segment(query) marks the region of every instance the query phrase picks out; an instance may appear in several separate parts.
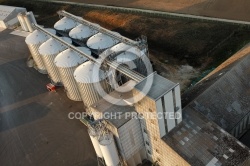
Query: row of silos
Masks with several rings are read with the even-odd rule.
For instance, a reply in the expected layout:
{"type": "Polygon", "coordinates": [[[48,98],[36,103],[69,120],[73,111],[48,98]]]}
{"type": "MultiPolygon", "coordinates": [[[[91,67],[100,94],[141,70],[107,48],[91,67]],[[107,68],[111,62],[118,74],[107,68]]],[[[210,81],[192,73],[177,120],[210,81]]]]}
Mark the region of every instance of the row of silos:
{"type": "MultiPolygon", "coordinates": [[[[145,70],[146,68],[143,61],[142,62],[142,57],[145,56],[145,52],[143,55],[142,51],[135,47],[129,47],[128,45],[121,43],[117,40],[107,35],[101,33],[97,33],[97,31],[88,26],[80,24],[76,26],[73,20],[64,17],[56,23],[54,27],[58,31],[62,31],[67,32],[72,39],[79,42],[86,43],[86,46],[96,53],[102,52],[108,48],[117,55],[114,60],[120,64],[126,64],[128,67],[137,71],[142,69],[145,70]]],[[[109,86],[103,82],[108,82],[104,79],[101,79],[99,83],[92,80],[90,82],[85,80],[89,74],[91,78],[93,72],[83,72],[91,70],[89,67],[91,62],[82,64],[75,72],[75,78],[83,100],[84,104],[88,107],[93,104],[100,99],[102,95],[97,88],[96,84],[101,84],[104,91],[109,92],[110,86],[109,86]],[[87,98],[86,94],[93,95],[87,98]],[[82,72],[86,74],[78,74],[82,72]]],[[[138,71],[144,75],[145,71],[138,71]]],[[[119,77],[118,75],[114,75],[114,77],[119,77]]],[[[113,33],[120,35],[118,33],[114,32],[113,33]]]]}
{"type": "Polygon", "coordinates": [[[116,145],[115,144],[113,136],[111,133],[100,134],[100,133],[101,132],[90,129],[89,130],[89,134],[90,138],[95,150],[97,157],[105,159],[104,160],[106,165],[109,166],[118,166],[120,162],[120,161],[116,145]]]}
{"type": "MultiPolygon", "coordinates": [[[[96,53],[100,53],[109,48],[119,43],[119,41],[109,36],[102,33],[98,33],[98,31],[94,29],[89,26],[81,24],[69,18],[65,17],[64,17],[58,21],[54,24],[54,28],[55,28],[58,34],[68,36],[73,39],[73,40],[78,42],[83,43],[90,49],[94,52],[96,53]]],[[[116,32],[112,32],[115,33],[113,34],[120,35],[120,34],[116,32]]],[[[94,25],[97,27],[100,25],[96,24],[94,25]]]]}
{"type": "MultiPolygon", "coordinates": [[[[84,104],[88,107],[92,105],[102,97],[102,91],[106,92],[110,92],[110,87],[106,81],[107,77],[104,71],[100,70],[98,72],[98,76],[99,80],[93,79],[95,74],[93,70],[96,66],[91,62],[85,62],[87,59],[79,55],[75,52],[69,49],[65,50],[67,48],[54,39],[50,39],[44,34],[36,30],[26,38],[26,42],[30,50],[38,69],[42,73],[48,73],[53,83],[58,85],[63,84],[67,93],[67,96],[72,100],[78,101],[83,100],[84,104]],[[101,90],[98,90],[98,86],[99,86],[101,90]]],[[[106,35],[97,32],[86,26],[80,25],[77,26],[77,23],[70,19],[65,17],[55,24],[55,28],[59,31],[69,32],[71,30],[71,34],[72,38],[75,34],[75,37],[80,36],[79,40],[85,40],[88,38],[87,42],[87,46],[93,50],[106,49],[112,47],[116,52],[124,51],[124,44],[118,44],[118,41],[106,35]],[[95,36],[89,37],[94,34],[95,36]],[[114,46],[116,44],[118,45],[114,46]]],[[[138,58],[134,55],[132,51],[126,51],[115,57],[116,61],[120,63],[128,63],[132,62],[138,58]]],[[[91,55],[91,51],[87,48],[79,47],[85,54],[91,55]]],[[[48,30],[53,34],[55,34],[55,30],[48,30]]],[[[68,41],[69,44],[71,41],[68,41]]]]}
{"type": "MultiPolygon", "coordinates": [[[[57,55],[54,62],[57,67],[61,77],[66,93],[69,99],[77,101],[81,101],[82,99],[78,88],[76,82],[74,78],[74,72],[76,68],[87,60],[85,57],[81,56],[80,56],[74,51],[70,49],[68,49],[64,51],[57,55]]],[[[79,47],[77,48],[86,54],[90,55],[91,53],[88,48],[83,47],[79,47]]]]}
{"type": "MultiPolygon", "coordinates": [[[[40,54],[38,50],[39,50],[39,48],[43,43],[49,39],[49,37],[45,34],[37,30],[34,31],[26,37],[25,41],[30,51],[31,55],[32,56],[37,68],[40,73],[47,74],[46,69],[40,54]]],[[[57,33],[54,31],[56,30],[51,29],[45,29],[48,31],[53,34],[57,33]]]]}
{"type": "MultiPolygon", "coordinates": [[[[86,62],[82,64],[75,70],[74,75],[75,80],[85,106],[88,107],[90,106],[100,99],[100,98],[111,90],[110,86],[105,79],[107,78],[103,70],[98,70],[98,80],[93,78],[97,75],[93,71],[96,66],[91,62],[86,62]],[[99,91],[98,89],[99,86],[99,91]]],[[[60,33],[68,33],[69,37],[71,37],[74,41],[78,41],[86,44],[87,47],[92,51],[103,50],[112,46],[119,42],[106,35],[102,34],[88,26],[80,24],[78,24],[74,21],[66,17],[64,17],[56,23],[53,27],[60,33]]],[[[66,80],[69,80],[69,78],[65,78],[63,82],[65,87],[66,91],[67,92],[71,89],[72,92],[74,88],[68,88],[73,85],[72,81],[70,85],[66,80]],[[66,85],[64,82],[67,82],[66,85]]],[[[65,71],[59,67],[60,75],[65,75],[65,71]]],[[[79,94],[74,96],[67,93],[69,97],[70,98],[76,98],[79,94]]],[[[87,51],[85,49],[85,53],[89,55],[92,53],[87,51]]],[[[97,23],[96,26],[100,26],[97,23]]],[[[72,93],[75,94],[77,93],[72,93]]]]}
{"type": "MultiPolygon", "coordinates": [[[[43,43],[39,48],[39,52],[42,59],[47,70],[47,72],[53,84],[58,85],[62,85],[62,81],[61,80],[60,75],[56,66],[54,62],[55,57],[61,52],[65,50],[66,48],[65,46],[60,43],[56,40],[52,38],[50,38],[50,39],[43,43]]],[[[72,42],[70,38],[65,37],[61,37],[61,39],[62,39],[68,43],[70,43],[72,42]]]]}
{"type": "MultiPolygon", "coordinates": [[[[87,59],[79,55],[75,52],[69,49],[65,50],[67,48],[53,38],[48,39],[48,37],[41,32],[36,30],[26,38],[27,43],[29,48],[36,48],[34,49],[30,49],[35,62],[37,64],[38,70],[42,73],[48,73],[51,80],[55,85],[64,85],[67,95],[71,100],[79,101],[83,100],[84,104],[88,107],[100,99],[101,97],[100,93],[95,88],[95,84],[100,84],[103,88],[105,92],[108,92],[110,87],[105,80],[105,75],[103,71],[98,73],[101,73],[100,77],[100,82],[96,82],[99,80],[93,80],[93,71],[94,65],[92,62],[88,62],[84,63],[87,59]],[[77,71],[76,68],[80,65],[81,65],[77,71]],[[37,40],[32,40],[35,38],[37,40]]],[[[91,55],[91,52],[88,48],[80,47],[78,48],[87,55],[91,55]]],[[[66,37],[62,37],[66,42],[71,43],[70,39],[66,37]]],[[[49,30],[53,34],[55,34],[55,31],[49,30]]]]}

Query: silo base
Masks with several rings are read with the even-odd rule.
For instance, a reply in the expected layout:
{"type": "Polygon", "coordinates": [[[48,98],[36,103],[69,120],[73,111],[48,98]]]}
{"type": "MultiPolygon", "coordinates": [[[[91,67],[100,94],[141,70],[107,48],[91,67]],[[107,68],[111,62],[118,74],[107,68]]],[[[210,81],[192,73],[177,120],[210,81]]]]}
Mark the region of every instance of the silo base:
{"type": "Polygon", "coordinates": [[[47,71],[48,70],[37,69],[39,68],[34,67],[39,73],[44,74],[48,74],[47,71]]]}
{"type": "Polygon", "coordinates": [[[66,90],[65,91],[66,93],[68,98],[73,101],[82,101],[82,99],[80,98],[76,99],[78,98],[73,98],[69,95],[68,94],[66,90]]]}
{"type": "Polygon", "coordinates": [[[60,86],[59,87],[63,86],[62,82],[55,82],[52,80],[51,79],[51,83],[56,86],[60,86]]]}

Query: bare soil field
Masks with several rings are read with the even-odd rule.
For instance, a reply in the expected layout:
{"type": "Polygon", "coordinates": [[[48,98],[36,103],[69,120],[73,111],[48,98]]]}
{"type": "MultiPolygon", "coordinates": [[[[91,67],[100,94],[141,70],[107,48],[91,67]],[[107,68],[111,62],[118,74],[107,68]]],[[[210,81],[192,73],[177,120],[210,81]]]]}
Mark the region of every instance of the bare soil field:
{"type": "Polygon", "coordinates": [[[168,11],[172,12],[183,13],[198,15],[205,16],[222,18],[240,20],[246,21],[250,21],[250,0],[125,0],[87,0],[63,0],[66,1],[78,2],[87,3],[118,6],[129,7],[148,9],[164,11],[168,11]]]}
{"type": "Polygon", "coordinates": [[[127,37],[134,39],[142,35],[147,36],[149,47],[150,59],[153,63],[154,69],[161,75],[175,82],[179,82],[182,88],[182,91],[186,90],[191,84],[199,80],[204,71],[211,70],[211,68],[215,68],[227,59],[250,41],[250,29],[247,27],[243,27],[235,25],[209,22],[194,20],[189,20],[177,18],[170,18],[152,17],[140,15],[134,15],[127,13],[118,13],[113,11],[103,10],[96,10],[70,5],[66,5],[50,4],[42,2],[22,1],[13,0],[9,1],[5,0],[1,0],[2,4],[25,7],[29,10],[33,11],[37,16],[37,22],[46,27],[53,27],[54,24],[59,18],[55,11],[63,9],[69,12],[83,17],[88,20],[99,24],[104,27],[118,32],[127,37]]]}

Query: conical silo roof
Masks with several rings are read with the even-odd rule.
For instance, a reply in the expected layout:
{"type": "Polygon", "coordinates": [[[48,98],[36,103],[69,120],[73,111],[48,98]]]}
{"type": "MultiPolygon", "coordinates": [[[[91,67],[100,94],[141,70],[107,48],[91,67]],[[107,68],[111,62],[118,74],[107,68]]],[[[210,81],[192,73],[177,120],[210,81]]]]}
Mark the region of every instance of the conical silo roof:
{"type": "MultiPolygon", "coordinates": [[[[50,39],[43,43],[39,48],[39,52],[42,56],[45,55],[50,55],[57,54],[63,50],[66,49],[66,46],[65,46],[56,40],[57,39],[50,38],[50,39]]],[[[70,38],[66,37],[59,37],[71,45],[72,41],[70,38]]]]}
{"type": "Polygon", "coordinates": [[[94,83],[102,80],[106,78],[104,71],[100,69],[98,69],[98,66],[94,63],[90,61],[89,61],[82,64],[78,67],[76,69],[74,73],[75,80],[80,83],[94,83]],[[99,72],[96,72],[97,71],[99,72]]]}
{"type": "MultiPolygon", "coordinates": [[[[110,47],[118,43],[119,41],[116,40],[111,37],[101,33],[99,33],[95,35],[88,39],[87,44],[88,47],[92,49],[105,49],[110,47]]],[[[112,32],[118,34],[120,33],[114,32],[112,32]]]]}
{"type": "Polygon", "coordinates": [[[120,43],[110,48],[110,51],[115,52],[119,52],[124,51],[128,48],[130,47],[128,45],[123,43],[120,43]]]}
{"type": "Polygon", "coordinates": [[[66,17],[64,17],[58,21],[54,24],[54,28],[57,30],[61,30],[62,31],[71,29],[75,27],[76,25],[77,27],[77,22],[76,22],[73,20],[66,17]]]}
{"type": "Polygon", "coordinates": [[[124,52],[120,54],[117,56],[116,57],[116,61],[119,63],[123,63],[121,62],[127,63],[125,62],[130,62],[138,58],[137,55],[131,52],[125,51],[127,52],[124,52]]]}
{"type": "Polygon", "coordinates": [[[79,25],[71,30],[69,33],[69,35],[71,38],[78,39],[78,40],[85,39],[99,32],[93,29],[88,26],[80,24],[81,25],[79,25]]]}
{"type": "MultiPolygon", "coordinates": [[[[48,38],[48,36],[42,32],[38,30],[33,31],[31,34],[30,34],[27,36],[25,40],[26,44],[38,44],[43,42],[47,40],[48,38]]],[[[46,30],[53,34],[56,34],[56,31],[55,30],[50,28],[46,28],[46,30]]]]}
{"type": "Polygon", "coordinates": [[[111,48],[110,49],[111,52],[116,52],[116,53],[125,51],[133,53],[137,55],[138,56],[139,56],[145,53],[145,51],[141,51],[139,48],[131,46],[128,45],[123,43],[120,43],[116,45],[111,48]]]}
{"type": "MultiPolygon", "coordinates": [[[[88,59],[84,57],[79,55],[79,54],[74,51],[70,49],[68,49],[58,54],[55,59],[54,62],[55,63],[57,67],[66,68],[73,67],[78,65],[81,64],[87,60],[88,59]]],[[[78,47],[78,49],[79,49],[86,54],[91,55],[91,51],[88,48],[84,47],[78,47]]]]}

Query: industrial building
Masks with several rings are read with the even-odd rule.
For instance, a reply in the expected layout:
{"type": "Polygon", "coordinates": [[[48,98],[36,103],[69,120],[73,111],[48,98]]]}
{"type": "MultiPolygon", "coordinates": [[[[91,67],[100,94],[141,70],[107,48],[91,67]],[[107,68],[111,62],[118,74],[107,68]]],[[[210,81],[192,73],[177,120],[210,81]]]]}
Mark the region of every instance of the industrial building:
{"type": "MultiPolygon", "coordinates": [[[[33,57],[38,56],[42,61],[45,68],[39,70],[48,71],[54,59],[53,70],[57,70],[60,80],[64,86],[68,97],[72,100],[83,101],[88,115],[81,120],[88,128],[90,138],[94,146],[99,164],[110,166],[126,165],[131,166],[135,166],[149,161],[156,165],[165,166],[179,165],[184,166],[188,165],[197,166],[203,165],[212,166],[218,166],[222,165],[231,166],[237,165],[246,166],[250,165],[250,153],[249,149],[215,123],[212,119],[201,114],[197,109],[202,107],[201,103],[202,99],[196,101],[183,109],[181,103],[180,86],[150,70],[151,66],[147,61],[148,57],[147,42],[145,36],[135,41],[127,38],[64,11],[59,11],[59,15],[64,17],[55,24],[56,34],[35,24],[32,26],[36,30],[28,36],[26,40],[33,35],[37,36],[43,34],[41,42],[27,43],[36,46],[35,54],[31,53],[33,57]],[[42,51],[45,40],[54,40],[59,43],[60,49],[56,46],[48,49],[56,49],[51,53],[44,53],[44,55],[52,55],[49,61],[44,60],[42,51]],[[71,37],[74,44],[65,41],[58,36],[71,37]],[[100,69],[96,76],[95,73],[96,67],[100,69]],[[79,28],[82,33],[78,38],[79,28]],[[105,117],[106,113],[113,116],[105,117]],[[112,103],[107,99],[112,98],[112,103]],[[97,85],[101,85],[99,90],[97,85]],[[155,118],[148,117],[148,115],[152,116],[155,118]],[[158,117],[159,114],[164,116],[158,117]],[[101,89],[104,93],[100,93],[101,89]]],[[[239,105],[237,101],[232,103],[228,108],[229,112],[234,110],[239,114],[243,112],[239,110],[239,105]]],[[[249,62],[245,61],[241,66],[246,66],[249,62]]],[[[239,69],[238,72],[243,72],[243,69],[239,69]]],[[[246,127],[248,120],[244,124],[246,127]]],[[[212,96],[206,98],[212,99],[212,96]]],[[[204,111],[208,109],[204,107],[204,111]]]]}
{"type": "Polygon", "coordinates": [[[26,12],[26,9],[25,8],[17,7],[8,6],[0,5],[0,28],[10,28],[15,26],[19,24],[19,19],[18,21],[17,15],[21,12],[26,12]]]}
{"type": "Polygon", "coordinates": [[[228,132],[237,138],[241,137],[246,131],[250,129],[250,110],[249,93],[250,83],[249,85],[250,73],[249,67],[250,61],[250,57],[247,56],[242,59],[228,71],[224,73],[218,73],[222,75],[222,76],[210,86],[191,103],[191,107],[206,116],[209,120],[213,121],[228,132]],[[221,101],[218,103],[218,99],[221,101]]]}

